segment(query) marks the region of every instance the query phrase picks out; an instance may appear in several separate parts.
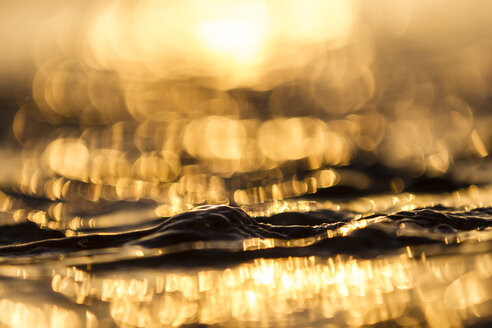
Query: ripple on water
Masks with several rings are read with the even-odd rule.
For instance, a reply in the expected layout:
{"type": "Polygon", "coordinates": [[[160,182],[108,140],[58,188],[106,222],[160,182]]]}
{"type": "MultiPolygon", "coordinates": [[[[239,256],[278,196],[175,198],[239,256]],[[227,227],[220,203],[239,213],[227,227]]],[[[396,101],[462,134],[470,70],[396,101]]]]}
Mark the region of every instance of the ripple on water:
{"type": "Polygon", "coordinates": [[[2,313],[10,313],[1,319],[4,324],[50,326],[68,320],[80,328],[111,323],[124,326],[177,326],[185,324],[295,326],[310,322],[314,325],[357,326],[387,322],[399,326],[427,325],[437,327],[479,323],[491,316],[492,236],[492,207],[451,205],[450,195],[442,195],[442,205],[425,204],[426,197],[413,195],[411,200],[415,206],[411,208],[401,200],[386,205],[384,196],[375,202],[380,211],[357,212],[355,203],[345,203],[334,207],[327,203],[298,201],[284,202],[282,212],[271,208],[266,216],[247,207],[205,206],[170,217],[156,218],[112,230],[85,229],[70,237],[64,230],[46,230],[29,221],[6,226],[0,232],[0,292],[2,313]]]}

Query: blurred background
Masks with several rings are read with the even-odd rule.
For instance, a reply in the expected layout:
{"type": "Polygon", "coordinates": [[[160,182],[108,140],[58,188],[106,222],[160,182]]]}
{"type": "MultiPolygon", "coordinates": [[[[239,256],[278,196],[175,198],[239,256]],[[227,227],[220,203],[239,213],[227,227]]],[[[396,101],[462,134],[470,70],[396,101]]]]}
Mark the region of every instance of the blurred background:
{"type": "Polygon", "coordinates": [[[147,327],[209,325],[257,327],[342,326],[463,327],[487,327],[492,321],[492,232],[491,227],[492,141],[492,2],[483,0],[241,0],[121,1],[0,0],[0,314],[0,327],[147,327]],[[203,207],[167,221],[171,216],[208,205],[225,204],[232,207],[203,207]],[[261,234],[275,225],[280,235],[261,234]]]}
{"type": "Polygon", "coordinates": [[[348,1],[202,1],[33,1],[3,2],[0,17],[0,93],[2,161],[0,189],[39,198],[93,201],[150,200],[179,207],[185,204],[249,204],[313,194],[335,196],[371,192],[398,192],[415,189],[443,191],[470,184],[486,184],[492,180],[487,157],[492,144],[492,96],[492,32],[488,1],[348,1]]]}

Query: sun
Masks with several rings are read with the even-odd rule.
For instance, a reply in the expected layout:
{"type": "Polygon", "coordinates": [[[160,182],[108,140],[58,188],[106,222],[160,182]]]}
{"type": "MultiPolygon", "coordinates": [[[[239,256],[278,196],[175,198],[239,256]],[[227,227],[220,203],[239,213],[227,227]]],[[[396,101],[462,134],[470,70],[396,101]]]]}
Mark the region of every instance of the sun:
{"type": "Polygon", "coordinates": [[[239,62],[247,62],[253,59],[260,50],[263,44],[263,32],[261,26],[254,21],[243,19],[226,19],[222,20],[213,20],[200,22],[196,26],[198,35],[208,50],[218,55],[223,55],[230,56],[239,62]]]}

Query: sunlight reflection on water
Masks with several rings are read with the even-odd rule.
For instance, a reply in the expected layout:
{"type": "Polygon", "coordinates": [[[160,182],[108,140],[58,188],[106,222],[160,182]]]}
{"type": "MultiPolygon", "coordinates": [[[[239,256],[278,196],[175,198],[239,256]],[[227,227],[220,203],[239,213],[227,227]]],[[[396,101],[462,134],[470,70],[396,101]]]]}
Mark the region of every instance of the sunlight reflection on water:
{"type": "Polygon", "coordinates": [[[0,327],[154,327],[196,324],[227,326],[350,326],[377,325],[455,327],[491,322],[491,230],[492,179],[489,152],[492,147],[491,113],[492,84],[490,3],[480,0],[469,5],[455,0],[413,1],[260,0],[220,1],[77,1],[73,2],[25,0],[3,6],[0,12],[0,44],[9,51],[0,52],[0,226],[0,327]],[[232,207],[204,207],[200,205],[228,205],[232,207]]]}

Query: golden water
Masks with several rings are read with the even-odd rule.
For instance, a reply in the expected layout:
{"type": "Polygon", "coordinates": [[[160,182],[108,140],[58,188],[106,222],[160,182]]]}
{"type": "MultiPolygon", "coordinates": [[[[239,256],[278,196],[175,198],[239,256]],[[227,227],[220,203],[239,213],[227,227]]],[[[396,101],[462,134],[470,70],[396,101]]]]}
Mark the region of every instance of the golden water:
{"type": "MultiPolygon", "coordinates": [[[[492,245],[487,208],[491,206],[492,93],[492,24],[489,1],[480,0],[468,2],[436,0],[372,1],[273,0],[207,1],[42,1],[24,0],[0,5],[0,82],[0,327],[154,327],[199,324],[225,326],[361,326],[365,325],[458,327],[491,322],[492,245]],[[182,213],[192,213],[199,205],[228,205],[239,208],[253,218],[277,220],[279,213],[291,213],[298,218],[338,217],[340,226],[307,237],[279,238],[262,236],[228,239],[207,225],[213,238],[148,247],[137,244],[59,249],[79,237],[114,234],[115,239],[182,213]],[[410,242],[394,249],[383,249],[379,240],[352,253],[335,247],[330,254],[318,249],[304,253],[309,247],[340,238],[349,238],[387,227],[393,214],[409,217],[395,223],[393,240],[410,236],[426,238],[427,243],[410,242]],[[166,256],[194,251],[206,258],[209,250],[260,255],[221,262],[219,256],[204,265],[185,265],[166,256]],[[439,231],[440,224],[416,228],[409,212],[436,206],[432,215],[442,214],[448,230],[439,231]],[[485,220],[482,227],[460,229],[453,226],[454,215],[485,220]],[[16,246],[31,241],[37,245],[32,252],[9,254],[16,246]],[[55,249],[41,241],[56,236],[55,249]],[[151,259],[153,265],[143,265],[137,259],[151,259]]],[[[301,229],[298,222],[287,228],[301,229]]]]}

